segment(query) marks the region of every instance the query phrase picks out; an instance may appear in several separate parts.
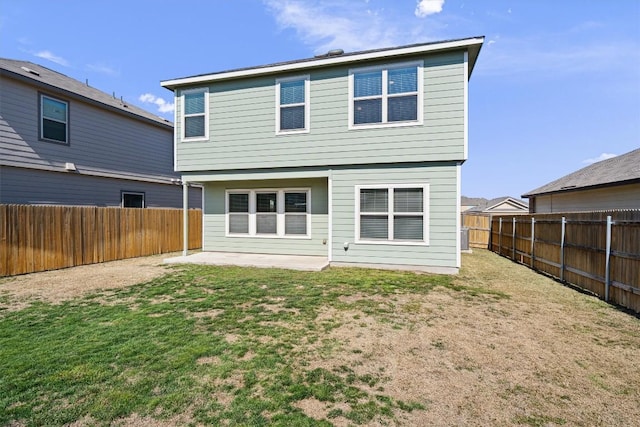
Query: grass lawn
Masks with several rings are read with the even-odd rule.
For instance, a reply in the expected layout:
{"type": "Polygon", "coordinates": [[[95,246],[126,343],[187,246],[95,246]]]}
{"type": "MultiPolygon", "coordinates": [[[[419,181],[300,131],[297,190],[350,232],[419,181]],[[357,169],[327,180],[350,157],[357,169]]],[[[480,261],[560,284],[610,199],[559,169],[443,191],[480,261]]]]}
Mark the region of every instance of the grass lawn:
{"type": "Polygon", "coordinates": [[[576,292],[488,252],[480,251],[464,257],[464,269],[457,277],[374,270],[333,268],[320,273],[267,269],[178,265],[161,278],[125,288],[97,292],[61,302],[31,301],[12,311],[12,297],[0,293],[4,308],[0,313],[0,425],[149,425],[336,426],[357,425],[630,425],[640,419],[640,321],[591,297],[576,292]]]}

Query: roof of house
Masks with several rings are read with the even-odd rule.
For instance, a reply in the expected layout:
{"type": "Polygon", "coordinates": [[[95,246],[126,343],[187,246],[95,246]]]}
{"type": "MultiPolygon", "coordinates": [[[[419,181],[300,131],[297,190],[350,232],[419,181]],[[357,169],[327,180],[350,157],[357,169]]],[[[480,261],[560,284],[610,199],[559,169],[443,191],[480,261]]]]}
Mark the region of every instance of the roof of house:
{"type": "Polygon", "coordinates": [[[120,98],[110,95],[79,81],[60,73],[40,65],[27,61],[0,58],[0,75],[20,80],[37,86],[45,90],[50,90],[63,93],[68,96],[82,99],[87,102],[132,117],[164,126],[171,129],[174,125],[169,121],[145,110],[130,104],[120,98]]]}
{"type": "Polygon", "coordinates": [[[595,163],[540,187],[521,196],[525,198],[539,195],[569,191],[573,191],[588,188],[607,186],[640,181],[640,148],[628,153],[595,163]]]}
{"type": "Polygon", "coordinates": [[[528,203],[519,199],[508,196],[499,197],[489,200],[482,198],[469,198],[462,196],[461,201],[462,205],[472,205],[474,206],[465,212],[485,212],[490,211],[494,208],[504,203],[508,203],[515,207],[520,208],[524,211],[528,211],[528,203]]]}
{"type": "Polygon", "coordinates": [[[447,51],[464,49],[468,50],[468,76],[470,76],[484,40],[484,36],[449,40],[408,45],[346,53],[340,50],[333,50],[325,54],[309,58],[257,66],[203,74],[161,81],[162,86],[172,90],[179,86],[202,83],[210,81],[254,76],[289,71],[314,68],[353,63],[367,59],[385,59],[427,52],[447,51]]]}

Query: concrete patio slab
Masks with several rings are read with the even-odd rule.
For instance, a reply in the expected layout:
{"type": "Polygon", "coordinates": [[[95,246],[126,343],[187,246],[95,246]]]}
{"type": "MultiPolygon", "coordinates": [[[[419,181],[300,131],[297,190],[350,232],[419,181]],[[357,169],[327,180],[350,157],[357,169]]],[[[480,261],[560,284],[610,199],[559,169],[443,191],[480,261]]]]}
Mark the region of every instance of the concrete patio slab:
{"type": "Polygon", "coordinates": [[[238,253],[218,252],[201,252],[191,255],[168,258],[162,261],[166,264],[181,264],[185,263],[196,264],[219,265],[227,265],[266,268],[278,268],[309,271],[321,271],[329,265],[328,257],[312,256],[279,255],[238,253]]]}

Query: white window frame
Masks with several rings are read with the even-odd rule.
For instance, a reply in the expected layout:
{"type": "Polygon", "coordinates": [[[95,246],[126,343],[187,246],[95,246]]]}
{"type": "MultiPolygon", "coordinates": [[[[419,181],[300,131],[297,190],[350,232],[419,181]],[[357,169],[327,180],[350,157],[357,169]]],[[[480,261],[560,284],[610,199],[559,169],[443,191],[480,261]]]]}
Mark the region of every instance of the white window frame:
{"type": "Polygon", "coordinates": [[[121,207],[124,208],[124,201],[125,195],[141,196],[142,198],[142,208],[146,208],[146,197],[144,192],[125,191],[121,191],[121,207]]]}
{"type": "MultiPolygon", "coordinates": [[[[252,238],[302,239],[311,239],[311,188],[261,188],[259,189],[229,189],[225,190],[225,237],[252,238]],[[306,234],[285,234],[285,217],[287,214],[285,211],[285,194],[290,192],[301,193],[306,193],[307,202],[306,221],[306,234]],[[257,233],[257,208],[256,195],[261,193],[277,193],[276,198],[277,208],[276,210],[277,220],[276,234],[261,234],[257,233]],[[249,194],[249,222],[248,233],[230,233],[229,228],[230,223],[229,218],[230,214],[229,209],[229,194],[249,194]]],[[[303,215],[300,213],[294,213],[297,215],[303,215]]]]}
{"type": "MultiPolygon", "coordinates": [[[[401,184],[386,184],[356,185],[354,193],[355,199],[355,235],[354,242],[364,244],[416,246],[424,246],[429,245],[429,183],[403,183],[401,184]],[[423,239],[419,241],[417,240],[393,240],[394,216],[415,216],[415,213],[398,212],[394,212],[393,190],[402,188],[421,188],[423,191],[423,239]],[[360,191],[364,189],[384,189],[388,190],[388,210],[386,214],[388,218],[388,240],[374,240],[360,239],[360,220],[361,216],[360,207],[360,191]]],[[[385,215],[383,212],[378,214],[385,215]]]]}
{"type": "Polygon", "coordinates": [[[46,141],[65,145],[69,145],[69,102],[63,100],[58,98],[43,94],[40,94],[40,139],[46,141]],[[66,140],[62,141],[55,139],[45,137],[44,132],[44,122],[45,118],[44,113],[44,99],[48,99],[52,101],[61,103],[65,105],[65,120],[61,121],[54,118],[46,117],[46,119],[52,121],[65,124],[65,139],[66,140]]]}
{"type": "Polygon", "coordinates": [[[424,65],[423,61],[408,62],[350,69],[348,79],[349,100],[348,115],[348,127],[350,130],[394,127],[415,126],[423,124],[424,116],[423,112],[424,96],[424,65]],[[417,120],[388,122],[388,99],[391,97],[399,97],[413,94],[417,95],[417,120]],[[388,94],[388,71],[390,70],[410,67],[417,67],[417,92],[406,92],[399,94],[388,94]],[[354,124],[354,100],[378,99],[382,98],[382,123],[354,124]],[[354,74],[381,71],[382,73],[382,94],[377,96],[354,98],[354,92],[355,88],[354,79],[354,74]]]}
{"type": "Polygon", "coordinates": [[[275,131],[276,135],[284,135],[305,133],[309,133],[310,129],[310,75],[301,75],[299,76],[295,76],[277,79],[275,84],[276,96],[275,108],[276,112],[276,118],[275,131]],[[295,81],[301,81],[304,80],[304,88],[305,100],[304,104],[288,104],[284,107],[292,107],[304,105],[304,109],[305,119],[304,128],[298,129],[281,129],[281,111],[282,105],[280,105],[281,97],[281,83],[295,81]]]}
{"type": "Polygon", "coordinates": [[[203,141],[209,139],[209,87],[202,87],[200,88],[195,88],[182,90],[180,94],[181,102],[181,141],[185,142],[196,141],[203,141]],[[188,137],[185,136],[186,128],[185,123],[186,125],[185,102],[185,94],[189,94],[192,93],[204,93],[204,112],[202,113],[188,115],[188,117],[196,117],[202,115],[204,116],[204,136],[188,137]]]}

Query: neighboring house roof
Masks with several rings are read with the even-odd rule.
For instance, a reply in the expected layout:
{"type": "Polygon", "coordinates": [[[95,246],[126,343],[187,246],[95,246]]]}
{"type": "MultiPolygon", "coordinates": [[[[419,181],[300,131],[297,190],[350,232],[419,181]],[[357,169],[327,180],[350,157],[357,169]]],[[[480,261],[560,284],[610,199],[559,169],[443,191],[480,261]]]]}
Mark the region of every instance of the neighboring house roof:
{"type": "Polygon", "coordinates": [[[348,53],[344,53],[340,50],[333,50],[323,55],[318,55],[312,58],[276,63],[262,66],[242,68],[219,72],[210,73],[162,81],[161,85],[171,90],[179,86],[195,84],[218,80],[222,80],[268,74],[289,71],[322,67],[353,63],[364,60],[387,59],[419,53],[457,50],[465,48],[468,52],[468,75],[470,77],[485,37],[481,36],[470,38],[416,44],[348,53]]]}
{"type": "Polygon", "coordinates": [[[109,110],[169,128],[174,127],[171,122],[154,114],[126,102],[122,100],[65,75],[40,65],[27,61],[0,58],[0,77],[11,77],[37,86],[43,90],[56,90],[56,92],[62,92],[69,96],[83,99],[85,101],[109,110]]]}
{"type": "Polygon", "coordinates": [[[540,187],[521,196],[527,198],[534,196],[569,191],[573,191],[588,188],[599,187],[640,182],[640,148],[628,153],[595,163],[540,187]]]}
{"type": "Polygon", "coordinates": [[[505,210],[501,208],[505,205],[509,207],[508,211],[515,211],[520,210],[528,212],[528,203],[524,201],[508,196],[495,198],[490,200],[482,198],[467,198],[463,196],[460,202],[464,205],[469,205],[473,204],[473,207],[465,211],[469,213],[476,212],[490,213],[493,212],[501,212],[505,210]]]}

